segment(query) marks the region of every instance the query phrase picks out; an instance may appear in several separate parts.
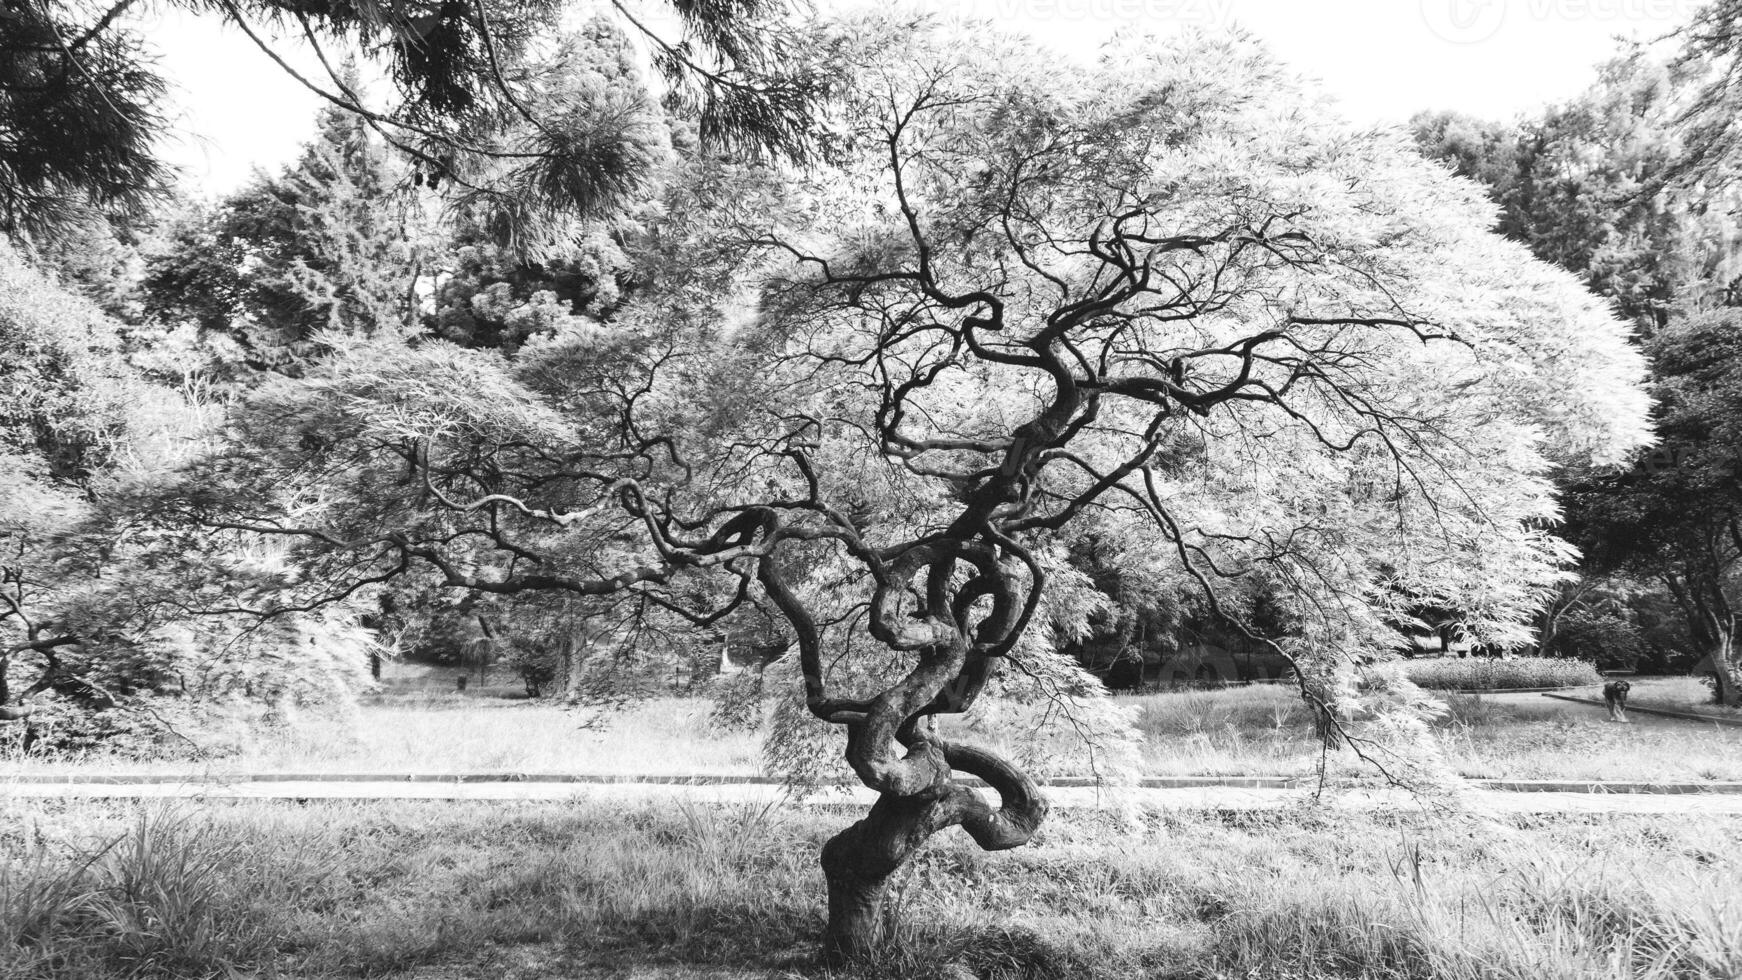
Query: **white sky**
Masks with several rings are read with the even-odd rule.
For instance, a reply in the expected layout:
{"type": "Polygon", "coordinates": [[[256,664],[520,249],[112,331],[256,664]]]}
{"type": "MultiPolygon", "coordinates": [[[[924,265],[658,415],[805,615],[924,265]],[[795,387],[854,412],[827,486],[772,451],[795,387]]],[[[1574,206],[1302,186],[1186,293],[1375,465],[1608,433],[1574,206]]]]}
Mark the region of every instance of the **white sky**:
{"type": "MultiPolygon", "coordinates": [[[[1592,68],[1618,50],[1617,37],[1654,38],[1685,23],[1698,0],[1008,0],[933,0],[915,5],[945,13],[989,19],[1033,34],[1067,52],[1085,57],[1117,30],[1128,28],[1164,33],[1187,24],[1244,26],[1266,40],[1287,61],[1321,81],[1357,121],[1401,121],[1420,109],[1454,109],[1485,117],[1509,118],[1576,95],[1592,79],[1592,68]]],[[[177,134],[167,152],[193,186],[209,194],[222,194],[243,182],[254,167],[273,167],[290,158],[310,134],[317,100],[257,50],[239,31],[222,27],[216,16],[197,17],[172,9],[138,23],[163,53],[163,68],[176,86],[177,134]]],[[[318,77],[318,64],[292,43],[279,46],[299,68],[318,77]]]]}

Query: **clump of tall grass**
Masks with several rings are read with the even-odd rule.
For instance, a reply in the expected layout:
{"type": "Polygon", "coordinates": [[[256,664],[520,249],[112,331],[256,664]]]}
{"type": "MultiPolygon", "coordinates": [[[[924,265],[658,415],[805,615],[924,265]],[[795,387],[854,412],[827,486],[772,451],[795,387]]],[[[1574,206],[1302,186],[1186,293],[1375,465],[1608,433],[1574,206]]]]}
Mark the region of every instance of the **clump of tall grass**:
{"type": "Polygon", "coordinates": [[[236,837],[207,837],[182,818],[162,813],[143,817],[121,836],[56,855],[41,842],[13,855],[0,854],[0,974],[14,980],[137,977],[201,978],[230,976],[270,953],[283,937],[270,901],[275,895],[272,855],[253,851],[236,837]]]}
{"type": "Polygon", "coordinates": [[[1673,882],[1662,876],[1629,877],[1610,872],[1596,862],[1534,861],[1519,851],[1486,889],[1423,869],[1407,849],[1397,860],[1398,888],[1385,888],[1344,879],[1313,886],[1314,896],[1286,889],[1257,900],[1237,914],[1216,945],[1216,958],[1235,975],[1262,975],[1280,961],[1296,963],[1310,975],[1399,980],[1720,980],[1742,976],[1742,903],[1713,882],[1673,882]]]}
{"type": "Polygon", "coordinates": [[[1208,732],[1244,731],[1248,733],[1283,732],[1310,727],[1310,712],[1294,686],[1263,686],[1177,692],[1127,699],[1137,704],[1136,725],[1149,738],[1186,737],[1208,732]]]}
{"type": "Polygon", "coordinates": [[[1420,687],[1436,690],[1493,690],[1568,687],[1602,684],[1602,677],[1589,662],[1551,658],[1529,657],[1491,658],[1487,657],[1412,659],[1401,662],[1405,675],[1420,687]]]}

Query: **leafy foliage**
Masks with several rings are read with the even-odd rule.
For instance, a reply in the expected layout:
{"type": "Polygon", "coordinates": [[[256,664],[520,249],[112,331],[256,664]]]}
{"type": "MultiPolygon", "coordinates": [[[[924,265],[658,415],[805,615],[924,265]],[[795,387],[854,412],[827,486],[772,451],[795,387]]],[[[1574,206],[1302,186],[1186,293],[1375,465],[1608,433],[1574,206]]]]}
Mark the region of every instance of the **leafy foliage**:
{"type": "Polygon", "coordinates": [[[206,333],[233,338],[253,368],[295,372],[321,350],[323,335],[409,335],[420,329],[418,287],[425,247],[417,201],[392,193],[398,177],[382,146],[360,119],[326,108],[318,117],[316,134],[297,161],[276,178],[260,176],[213,211],[190,214],[175,231],[167,249],[151,258],[144,282],[147,312],[160,321],[191,324],[206,333]]]}
{"type": "Polygon", "coordinates": [[[166,180],[166,169],[155,155],[153,144],[165,124],[159,107],[166,87],[150,66],[143,39],[135,32],[114,26],[120,7],[56,2],[40,4],[8,4],[0,24],[0,229],[12,236],[49,241],[105,211],[138,211],[166,180]]]}
{"type": "Polygon", "coordinates": [[[1487,124],[1449,114],[1418,116],[1413,125],[1423,151],[1486,185],[1501,208],[1500,233],[1528,245],[1536,256],[1583,275],[1593,290],[1610,299],[1647,334],[1663,327],[1677,310],[1701,309],[1732,302],[1741,266],[1726,216],[1736,205],[1729,190],[1684,187],[1671,180],[1683,160],[1685,132],[1678,123],[1702,81],[1702,65],[1665,65],[1637,52],[1604,65],[1591,87],[1578,98],[1514,126],[1487,124]]]}
{"type": "MultiPolygon", "coordinates": [[[[582,73],[564,73],[575,52],[559,30],[560,5],[544,0],[392,5],[346,0],[315,7],[283,0],[223,0],[182,5],[226,18],[290,74],[337,109],[354,115],[417,165],[417,183],[464,188],[462,197],[489,197],[512,225],[501,227],[505,242],[562,215],[606,217],[637,198],[660,165],[661,136],[650,120],[654,100],[643,83],[602,89],[582,73]],[[367,106],[337,47],[364,51],[379,63],[396,88],[397,104],[384,110],[367,106]],[[313,77],[297,72],[267,38],[271,34],[297,36],[314,51],[323,71],[313,77]]],[[[167,181],[153,143],[165,125],[158,108],[165,86],[143,37],[119,24],[128,3],[112,6],[57,0],[12,11],[0,27],[0,144],[0,223],[9,233],[51,238],[103,211],[135,211],[167,181]]],[[[806,158],[820,149],[829,75],[825,61],[796,57],[782,3],[734,0],[723,3],[673,2],[680,30],[669,38],[645,26],[648,10],[617,4],[588,30],[595,41],[605,36],[628,58],[626,32],[642,36],[653,46],[668,109],[693,120],[702,143],[711,150],[806,158]]]]}
{"type": "Polygon", "coordinates": [[[175,392],[146,382],[121,356],[117,325],[88,302],[62,290],[0,245],[0,384],[9,413],[0,436],[0,644],[0,709],[29,717],[35,745],[76,749],[97,740],[130,740],[141,751],[182,729],[195,730],[206,721],[196,703],[209,707],[232,698],[254,698],[246,713],[261,714],[282,706],[340,702],[354,685],[366,642],[341,612],[287,616],[264,624],[231,618],[190,619],[180,586],[203,567],[231,568],[239,558],[218,541],[175,555],[155,554],[151,542],[104,518],[141,484],[204,449],[210,419],[175,392]]]}

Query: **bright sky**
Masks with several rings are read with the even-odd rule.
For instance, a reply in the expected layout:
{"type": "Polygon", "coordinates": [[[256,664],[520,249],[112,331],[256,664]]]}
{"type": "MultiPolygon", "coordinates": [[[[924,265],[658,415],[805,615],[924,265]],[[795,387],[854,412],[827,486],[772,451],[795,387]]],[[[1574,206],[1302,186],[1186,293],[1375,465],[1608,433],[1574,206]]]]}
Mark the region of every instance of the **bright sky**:
{"type": "MultiPolygon", "coordinates": [[[[1574,96],[1590,82],[1593,67],[1617,51],[1617,37],[1652,39],[1687,22],[1697,0],[1014,0],[928,0],[917,7],[987,19],[1029,32],[1071,54],[1087,56],[1118,29],[1135,29],[1163,33],[1188,25],[1239,25],[1255,32],[1298,69],[1320,78],[1353,120],[1401,121],[1420,109],[1456,109],[1484,117],[1507,118],[1574,96]]],[[[178,134],[168,154],[203,192],[219,195],[243,182],[254,167],[273,167],[290,158],[310,133],[317,100],[256,49],[239,31],[222,27],[215,16],[196,17],[170,8],[140,24],[162,51],[164,70],[177,86],[178,134]]],[[[318,75],[318,64],[292,43],[281,47],[299,69],[318,75]]]]}

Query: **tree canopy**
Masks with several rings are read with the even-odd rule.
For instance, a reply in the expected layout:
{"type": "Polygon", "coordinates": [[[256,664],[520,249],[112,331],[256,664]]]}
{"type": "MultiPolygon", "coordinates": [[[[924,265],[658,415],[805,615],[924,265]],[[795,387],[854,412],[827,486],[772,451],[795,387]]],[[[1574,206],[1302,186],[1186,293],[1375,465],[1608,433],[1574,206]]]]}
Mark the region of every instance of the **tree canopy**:
{"type": "Polygon", "coordinates": [[[1593,616],[1616,627],[1587,635],[1586,655],[1601,649],[1601,636],[1643,632],[1645,623],[1662,618],[1651,607],[1679,609],[1686,638],[1658,651],[1661,666],[1710,658],[1697,672],[1718,678],[1719,697],[1734,701],[1738,669],[1728,612],[1735,559],[1725,533],[1734,501],[1722,484],[1729,434],[1721,428],[1729,393],[1738,261],[1732,225],[1737,193],[1727,132],[1734,50],[1723,29],[1731,4],[1705,7],[1686,34],[1682,56],[1668,63],[1636,50],[1603,67],[1587,93],[1516,125],[1493,125],[1448,115],[1417,117],[1414,128],[1425,151],[1485,183],[1502,210],[1501,231],[1576,273],[1639,325],[1652,363],[1663,443],[1621,469],[1572,466],[1561,475],[1569,513],[1566,534],[1584,550],[1583,581],[1545,608],[1539,643],[1549,648],[1563,623],[1593,616]]]}
{"type": "MultiPolygon", "coordinates": [[[[566,71],[575,39],[563,33],[561,5],[546,0],[381,4],[348,0],[316,6],[276,0],[219,0],[184,7],[223,18],[305,87],[354,116],[415,163],[419,182],[449,185],[515,219],[512,230],[559,215],[602,216],[624,206],[654,176],[659,135],[647,126],[656,103],[694,123],[701,143],[716,151],[803,158],[822,150],[816,123],[828,96],[827,52],[796,44],[784,3],[759,0],[651,5],[675,26],[657,31],[649,8],[613,2],[585,33],[594,43],[607,34],[628,53],[627,36],[642,38],[652,50],[652,68],[663,82],[658,95],[638,76],[631,85],[604,85],[566,71]],[[385,108],[368,104],[346,64],[350,52],[362,52],[393,83],[394,98],[385,108]],[[303,75],[268,38],[288,33],[314,52],[321,70],[303,75]]],[[[156,143],[167,125],[161,109],[165,88],[148,41],[128,23],[132,0],[96,5],[58,0],[9,8],[0,28],[0,224],[9,234],[51,239],[96,213],[136,210],[170,183],[156,143]]]]}
{"type": "Polygon", "coordinates": [[[1681,319],[1655,336],[1648,347],[1656,374],[1658,448],[1638,464],[1626,470],[1596,474],[1572,487],[1569,500],[1574,518],[1568,534],[1583,547],[1594,570],[1632,572],[1664,586],[1680,608],[1696,645],[1714,659],[1707,669],[1717,680],[1720,700],[1731,702],[1741,681],[1734,651],[1742,541],[1738,451],[1742,440],[1742,313],[1725,310],[1681,319]]]}
{"type": "MultiPolygon", "coordinates": [[[[1083,66],[989,30],[874,18],[833,25],[820,43],[843,69],[831,157],[805,168],[697,157],[675,177],[672,194],[691,205],[654,224],[645,259],[661,271],[614,310],[606,327],[574,319],[514,350],[346,343],[302,378],[270,381],[237,412],[230,443],[188,467],[139,519],[178,553],[220,536],[271,543],[280,560],[258,574],[209,577],[193,594],[208,608],[270,616],[337,603],[413,573],[483,596],[552,595],[607,615],[712,626],[753,604],[786,632],[812,731],[844,731],[846,762],[880,801],[825,849],[832,952],[850,955],[874,940],[886,882],[932,832],[958,824],[986,849],[1024,844],[1047,812],[1032,775],[998,755],[942,736],[932,719],[969,710],[989,691],[1094,710],[1093,684],[1056,649],[1097,607],[1092,580],[1068,564],[1069,536],[1093,529],[1130,561],[1196,592],[1226,623],[1297,661],[1308,693],[1335,725],[1362,708],[1347,665],[1390,649],[1394,622],[1424,602],[1464,610],[1471,631],[1495,643],[1524,639],[1537,599],[1562,576],[1569,550],[1546,529],[1558,513],[1548,473],[1557,461],[1619,462],[1648,440],[1642,361],[1622,323],[1577,280],[1489,231],[1496,214],[1479,187],[1421,158],[1404,133],[1355,127],[1248,38],[1192,34],[1170,41],[1130,39],[1083,66]],[[1000,797],[991,804],[957,775],[981,777],[1000,797]],[[1260,594],[1275,605],[1258,624],[1250,607],[1260,594]]],[[[1388,708],[1374,730],[1405,741],[1419,730],[1421,699],[1379,673],[1366,701],[1388,708]]]]}
{"type": "Polygon", "coordinates": [[[426,273],[423,206],[411,192],[399,192],[400,170],[392,165],[380,140],[355,116],[327,106],[318,115],[315,134],[297,160],[277,175],[260,174],[214,208],[199,208],[172,226],[168,248],[149,259],[142,284],[145,313],[159,322],[189,326],[233,340],[255,369],[298,371],[318,349],[324,334],[410,336],[422,330],[418,278],[426,273]]]}

